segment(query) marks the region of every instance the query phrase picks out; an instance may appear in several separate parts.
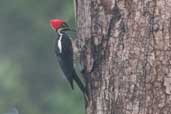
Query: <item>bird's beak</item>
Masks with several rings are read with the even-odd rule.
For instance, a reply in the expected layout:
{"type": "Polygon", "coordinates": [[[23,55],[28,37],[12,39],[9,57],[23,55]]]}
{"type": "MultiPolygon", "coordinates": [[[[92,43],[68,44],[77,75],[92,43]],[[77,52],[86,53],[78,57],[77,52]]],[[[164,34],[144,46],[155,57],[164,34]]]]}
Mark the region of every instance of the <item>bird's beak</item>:
{"type": "Polygon", "coordinates": [[[69,28],[69,31],[74,32],[76,32],[76,30],[72,29],[69,28]]]}
{"type": "Polygon", "coordinates": [[[77,31],[75,30],[70,28],[68,24],[66,23],[64,23],[63,26],[64,29],[68,31],[75,32],[77,31]]]}

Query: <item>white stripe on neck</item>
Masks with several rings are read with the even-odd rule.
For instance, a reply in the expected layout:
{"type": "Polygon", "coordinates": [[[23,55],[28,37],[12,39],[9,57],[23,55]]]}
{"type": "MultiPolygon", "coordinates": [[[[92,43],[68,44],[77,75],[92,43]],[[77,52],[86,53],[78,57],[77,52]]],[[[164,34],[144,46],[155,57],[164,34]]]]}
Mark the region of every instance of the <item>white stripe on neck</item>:
{"type": "Polygon", "coordinates": [[[61,32],[61,29],[59,29],[58,32],[59,36],[58,43],[59,52],[62,53],[62,43],[61,42],[63,35],[61,32]]]}

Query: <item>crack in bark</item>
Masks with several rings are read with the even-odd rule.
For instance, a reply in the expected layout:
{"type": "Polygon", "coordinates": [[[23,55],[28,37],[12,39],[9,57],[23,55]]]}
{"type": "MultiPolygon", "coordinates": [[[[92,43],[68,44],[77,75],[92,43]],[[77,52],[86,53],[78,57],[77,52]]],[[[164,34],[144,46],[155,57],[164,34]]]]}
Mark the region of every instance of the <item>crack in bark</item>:
{"type": "MultiPolygon", "coordinates": [[[[113,10],[113,15],[108,13],[104,10],[110,10],[110,8],[105,9],[103,3],[109,3],[111,0],[103,2],[100,0],[89,0],[91,5],[91,16],[91,28],[87,27],[90,31],[91,36],[87,37],[87,34],[83,35],[85,37],[83,41],[86,46],[83,52],[84,54],[83,63],[87,69],[88,76],[88,83],[90,94],[90,102],[87,108],[89,114],[154,114],[169,114],[171,111],[171,98],[169,94],[165,94],[169,91],[169,83],[166,84],[165,77],[169,77],[171,70],[171,39],[170,30],[171,22],[171,14],[165,11],[169,11],[171,5],[165,3],[171,3],[171,2],[159,0],[144,0],[139,1],[135,0],[117,0],[117,7],[115,3],[113,10]]],[[[79,4],[83,0],[78,0],[79,4]]]]}

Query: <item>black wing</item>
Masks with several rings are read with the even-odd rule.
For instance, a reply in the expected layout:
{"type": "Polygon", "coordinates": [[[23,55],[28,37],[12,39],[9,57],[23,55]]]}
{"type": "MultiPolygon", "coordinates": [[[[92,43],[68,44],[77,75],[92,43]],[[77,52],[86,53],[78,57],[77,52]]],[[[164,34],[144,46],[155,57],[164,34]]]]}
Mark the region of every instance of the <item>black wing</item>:
{"type": "Polygon", "coordinates": [[[62,52],[61,54],[58,48],[58,43],[57,41],[56,48],[56,53],[58,60],[59,63],[62,69],[64,74],[70,83],[70,84],[73,90],[73,80],[75,80],[75,81],[79,87],[82,91],[83,93],[85,92],[85,88],[83,84],[77,75],[74,69],[73,62],[73,49],[71,40],[70,40],[68,35],[67,34],[63,34],[63,37],[61,42],[62,44],[62,52]]]}
{"type": "Polygon", "coordinates": [[[61,41],[62,45],[62,52],[59,51],[58,44],[58,40],[57,38],[56,45],[56,50],[55,48],[56,52],[57,58],[61,68],[64,74],[70,83],[72,88],[73,88],[73,76],[72,74],[74,69],[73,66],[73,51],[72,44],[71,40],[70,40],[68,35],[64,33],[62,37],[63,37],[61,41]]]}

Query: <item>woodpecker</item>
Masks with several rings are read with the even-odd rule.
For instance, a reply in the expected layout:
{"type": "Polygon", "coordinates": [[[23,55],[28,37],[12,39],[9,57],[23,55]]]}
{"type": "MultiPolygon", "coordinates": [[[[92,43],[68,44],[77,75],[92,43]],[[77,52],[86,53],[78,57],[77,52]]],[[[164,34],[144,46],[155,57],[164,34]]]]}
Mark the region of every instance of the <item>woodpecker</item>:
{"type": "Polygon", "coordinates": [[[51,20],[50,21],[50,25],[53,30],[57,32],[57,37],[55,47],[55,51],[58,62],[65,76],[69,82],[72,89],[74,89],[73,81],[75,81],[78,86],[83,93],[85,93],[85,87],[80,79],[76,73],[75,68],[74,70],[73,59],[73,49],[71,40],[67,33],[67,31],[71,31],[71,30],[67,24],[67,22],[66,24],[63,20],[57,19],[53,19],[51,20]]]}

